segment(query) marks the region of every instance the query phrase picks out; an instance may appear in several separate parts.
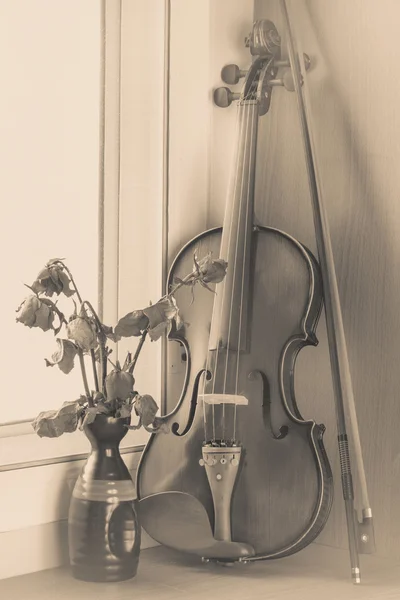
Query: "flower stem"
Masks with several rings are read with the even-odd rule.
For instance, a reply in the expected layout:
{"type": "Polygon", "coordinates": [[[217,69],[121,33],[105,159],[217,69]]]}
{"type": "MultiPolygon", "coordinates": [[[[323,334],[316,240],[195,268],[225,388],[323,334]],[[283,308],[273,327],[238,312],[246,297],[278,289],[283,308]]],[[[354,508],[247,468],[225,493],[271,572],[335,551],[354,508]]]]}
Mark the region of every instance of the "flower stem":
{"type": "Polygon", "coordinates": [[[99,392],[99,382],[98,378],[96,361],[95,352],[92,348],[90,351],[92,364],[94,381],[95,387],[96,392],[99,392]]]}
{"type": "MultiPolygon", "coordinates": [[[[90,302],[85,300],[82,304],[83,308],[88,307],[95,321],[97,329],[97,337],[99,344],[100,359],[101,373],[100,377],[101,385],[101,390],[104,394],[105,388],[105,381],[107,374],[107,366],[106,337],[103,326],[95,310],[90,302]]],[[[94,352],[93,349],[91,352],[92,356],[92,360],[95,382],[97,381],[96,391],[99,391],[99,383],[97,377],[97,371],[94,352]]]]}
{"type": "Polygon", "coordinates": [[[148,331],[146,329],[142,334],[141,338],[139,342],[135,353],[133,357],[132,361],[128,370],[129,373],[132,374],[136,365],[138,358],[144,343],[147,336],[148,331]]]}
{"type": "Polygon", "coordinates": [[[83,353],[82,349],[78,348],[78,353],[80,364],[82,375],[85,391],[89,406],[89,407],[93,407],[94,405],[91,394],[89,389],[84,360],[83,353]]]}
{"type": "Polygon", "coordinates": [[[192,272],[183,278],[181,282],[177,283],[175,287],[167,294],[162,298],[162,299],[170,297],[174,295],[176,291],[186,284],[192,279],[193,279],[195,283],[196,279],[196,274],[192,272]]]}

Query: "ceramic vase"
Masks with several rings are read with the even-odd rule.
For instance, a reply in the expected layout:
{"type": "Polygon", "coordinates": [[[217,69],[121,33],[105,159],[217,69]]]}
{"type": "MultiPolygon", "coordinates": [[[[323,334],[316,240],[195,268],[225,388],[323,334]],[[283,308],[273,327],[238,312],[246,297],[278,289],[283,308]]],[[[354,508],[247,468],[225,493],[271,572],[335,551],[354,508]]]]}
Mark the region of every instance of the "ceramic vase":
{"type": "Polygon", "coordinates": [[[81,580],[99,582],[115,582],[133,578],[136,574],[139,560],[141,531],[135,506],[135,488],[129,472],[120,454],[119,445],[128,430],[130,419],[108,417],[104,415],[97,415],[95,421],[83,428],[91,444],[91,452],[74,487],[70,504],[68,523],[68,533],[69,553],[73,576],[81,580]]]}

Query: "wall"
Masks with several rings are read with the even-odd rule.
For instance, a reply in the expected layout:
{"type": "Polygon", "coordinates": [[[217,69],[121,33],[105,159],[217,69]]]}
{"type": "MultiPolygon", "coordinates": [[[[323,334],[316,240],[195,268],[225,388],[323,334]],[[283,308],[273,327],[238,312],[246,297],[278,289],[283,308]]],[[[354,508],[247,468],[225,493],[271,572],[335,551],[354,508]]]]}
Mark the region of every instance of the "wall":
{"type": "Polygon", "coordinates": [[[251,31],[253,16],[253,0],[208,0],[201,2],[194,0],[171,0],[170,112],[169,155],[169,200],[168,257],[170,263],[183,244],[206,229],[222,223],[234,138],[235,111],[221,111],[212,103],[212,89],[221,84],[220,71],[225,63],[246,60],[248,53],[243,44],[244,37],[251,31]],[[191,58],[183,61],[183,52],[191,58]]]}
{"type": "MultiPolygon", "coordinates": [[[[335,1],[309,0],[290,4],[296,15],[296,33],[315,64],[307,76],[309,87],[318,163],[329,219],[362,444],[371,503],[375,519],[377,553],[384,556],[399,556],[400,520],[397,515],[400,498],[400,445],[398,433],[399,418],[397,349],[400,341],[400,320],[398,308],[400,285],[398,270],[400,263],[400,217],[398,164],[400,157],[398,100],[400,96],[400,81],[396,76],[398,56],[395,51],[400,13],[400,6],[396,1],[384,0],[378,5],[370,0],[335,1]]],[[[295,98],[283,89],[275,89],[270,115],[262,121],[259,151],[257,195],[257,216],[261,221],[286,230],[316,251],[295,98]]],[[[335,419],[325,329],[323,319],[318,329],[319,347],[303,350],[299,357],[297,375],[298,399],[304,414],[325,423],[327,448],[335,471],[336,497],[331,517],[318,542],[345,547],[347,543],[335,435],[335,419]]],[[[284,36],[278,4],[275,0],[255,0],[256,17],[271,18],[284,36]]]]}

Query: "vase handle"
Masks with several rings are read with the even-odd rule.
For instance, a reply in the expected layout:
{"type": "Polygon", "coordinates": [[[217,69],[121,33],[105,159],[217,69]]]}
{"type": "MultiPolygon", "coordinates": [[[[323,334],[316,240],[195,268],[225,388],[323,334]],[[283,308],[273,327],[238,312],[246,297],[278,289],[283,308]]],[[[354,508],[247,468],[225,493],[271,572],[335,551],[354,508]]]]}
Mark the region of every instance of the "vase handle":
{"type": "Polygon", "coordinates": [[[141,532],[136,511],[132,502],[120,504],[116,506],[111,515],[108,527],[108,542],[111,553],[120,558],[133,553],[137,547],[138,554],[140,549],[140,536],[141,532]]]}

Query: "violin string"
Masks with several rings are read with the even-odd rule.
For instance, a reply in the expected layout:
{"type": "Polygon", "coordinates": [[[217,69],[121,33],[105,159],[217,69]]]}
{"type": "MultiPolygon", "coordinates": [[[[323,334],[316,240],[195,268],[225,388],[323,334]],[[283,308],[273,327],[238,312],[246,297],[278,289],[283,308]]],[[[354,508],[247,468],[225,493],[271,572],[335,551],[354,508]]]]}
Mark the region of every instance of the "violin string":
{"type": "MultiPolygon", "coordinates": [[[[231,178],[231,182],[227,197],[224,222],[226,224],[229,214],[230,219],[229,226],[229,233],[228,237],[227,250],[229,250],[231,242],[233,226],[233,214],[228,212],[231,208],[229,200],[236,197],[238,183],[240,151],[239,143],[243,136],[243,129],[245,123],[243,105],[240,101],[238,105],[238,116],[236,120],[236,137],[237,143],[235,156],[232,162],[231,178]],[[233,181],[232,170],[234,170],[235,176],[233,181]]],[[[221,325],[226,293],[226,277],[222,284],[222,290],[218,290],[222,295],[219,310],[218,321],[221,325]]],[[[220,341],[218,338],[215,358],[213,383],[212,388],[212,395],[215,391],[216,376],[218,363],[220,356],[220,341]]],[[[212,410],[214,426],[214,440],[215,438],[215,407],[213,403],[212,410]]],[[[225,405],[223,404],[222,412],[223,426],[224,428],[225,418],[225,405]]],[[[221,258],[229,259],[229,255],[221,258]]],[[[228,263],[228,269],[231,267],[228,263]]]]}
{"type": "MultiPolygon", "coordinates": [[[[233,275],[233,287],[230,300],[229,319],[228,334],[226,358],[224,379],[223,392],[225,395],[229,366],[230,346],[232,330],[232,319],[235,294],[236,274],[240,232],[240,218],[242,214],[242,210],[244,190],[244,174],[246,170],[249,124],[250,120],[249,116],[251,112],[250,110],[251,104],[245,104],[245,118],[246,126],[244,140],[244,144],[241,149],[242,168],[240,197],[239,206],[239,216],[237,220],[237,226],[234,258],[233,275]]],[[[239,360],[240,349],[238,345],[237,350],[237,363],[239,360]]]]}
{"type": "Polygon", "coordinates": [[[204,441],[208,442],[207,441],[207,422],[206,409],[206,405],[204,399],[206,383],[207,375],[209,367],[209,353],[207,353],[205,372],[203,375],[203,381],[202,385],[203,389],[203,403],[202,407],[203,409],[204,431],[204,441]]]}
{"type": "MultiPolygon", "coordinates": [[[[251,129],[249,150],[248,163],[248,177],[247,188],[246,211],[244,246],[244,254],[247,248],[248,226],[249,212],[249,208],[251,193],[251,173],[250,171],[253,158],[252,154],[254,141],[254,114],[257,109],[257,105],[255,104],[251,105],[251,111],[250,125],[251,129]]],[[[235,390],[235,394],[238,394],[239,369],[240,361],[240,350],[242,327],[244,291],[246,260],[243,260],[242,270],[241,291],[240,302],[239,325],[238,351],[237,360],[235,390]]],[[[234,406],[234,416],[233,439],[236,439],[237,407],[236,403],[234,406]]]]}
{"type": "MultiPolygon", "coordinates": [[[[205,441],[207,441],[207,406],[204,400],[205,392],[206,394],[207,377],[207,373],[211,371],[213,352],[208,349],[206,363],[206,370],[203,377],[202,387],[203,403],[204,436],[205,441]]],[[[215,390],[216,373],[218,361],[219,343],[217,343],[212,386],[212,395],[215,390]]],[[[240,118],[240,111],[235,121],[235,139],[240,139],[240,129],[241,125],[240,118]]],[[[213,403],[211,407],[212,415],[212,439],[214,442],[216,438],[215,425],[215,411],[213,403]]],[[[219,291],[224,297],[225,289],[225,280],[219,284],[221,288],[219,291]]],[[[235,169],[235,164],[237,160],[237,155],[233,157],[231,170],[235,169]]],[[[219,320],[221,318],[223,307],[223,297],[222,299],[220,310],[221,312],[218,316],[219,320]]],[[[234,194],[237,184],[237,168],[236,170],[236,178],[233,186],[234,194]]],[[[228,205],[230,189],[227,196],[227,201],[226,212],[228,209],[228,205]]],[[[232,226],[232,221],[230,225],[230,231],[232,226]]],[[[218,318],[216,314],[214,318],[218,318]]],[[[227,221],[225,217],[224,222],[227,221]]]]}

